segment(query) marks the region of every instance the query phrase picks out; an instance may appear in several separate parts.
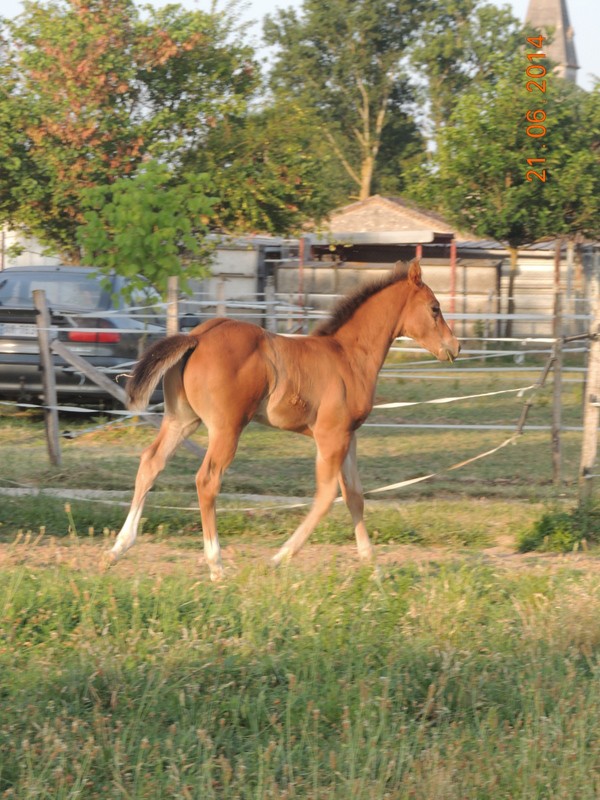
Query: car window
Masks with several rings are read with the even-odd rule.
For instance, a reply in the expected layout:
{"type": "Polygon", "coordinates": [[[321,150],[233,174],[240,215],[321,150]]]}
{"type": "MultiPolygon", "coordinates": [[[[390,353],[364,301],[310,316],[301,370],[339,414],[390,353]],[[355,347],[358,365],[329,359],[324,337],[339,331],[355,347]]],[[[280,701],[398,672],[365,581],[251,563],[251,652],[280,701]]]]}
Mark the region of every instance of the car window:
{"type": "Polygon", "coordinates": [[[99,282],[84,275],[68,275],[63,272],[49,273],[10,274],[9,269],[0,274],[0,304],[5,306],[32,307],[32,292],[37,289],[44,290],[49,307],[54,310],[76,310],[82,312],[89,312],[107,308],[107,296],[99,282]]]}

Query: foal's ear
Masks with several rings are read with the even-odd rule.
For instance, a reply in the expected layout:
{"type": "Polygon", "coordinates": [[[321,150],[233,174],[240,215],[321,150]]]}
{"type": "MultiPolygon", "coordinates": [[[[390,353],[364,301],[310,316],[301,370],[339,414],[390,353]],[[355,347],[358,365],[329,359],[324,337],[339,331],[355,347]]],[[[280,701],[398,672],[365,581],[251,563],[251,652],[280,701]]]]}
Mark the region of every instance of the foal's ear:
{"type": "Polygon", "coordinates": [[[423,285],[421,269],[419,260],[415,258],[409,263],[408,272],[408,281],[418,287],[420,287],[423,285]]]}

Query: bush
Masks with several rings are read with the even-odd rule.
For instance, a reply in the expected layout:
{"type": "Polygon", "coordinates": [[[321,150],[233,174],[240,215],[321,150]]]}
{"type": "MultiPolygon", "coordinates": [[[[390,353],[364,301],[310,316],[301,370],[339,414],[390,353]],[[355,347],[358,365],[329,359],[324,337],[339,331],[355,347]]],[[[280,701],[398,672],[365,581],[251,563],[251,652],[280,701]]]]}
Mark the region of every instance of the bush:
{"type": "Polygon", "coordinates": [[[555,510],[544,513],[540,519],[535,522],[533,526],[522,534],[518,543],[518,548],[521,553],[536,550],[550,552],[569,552],[596,542],[600,540],[600,509],[580,506],[570,511],[555,510]]]}

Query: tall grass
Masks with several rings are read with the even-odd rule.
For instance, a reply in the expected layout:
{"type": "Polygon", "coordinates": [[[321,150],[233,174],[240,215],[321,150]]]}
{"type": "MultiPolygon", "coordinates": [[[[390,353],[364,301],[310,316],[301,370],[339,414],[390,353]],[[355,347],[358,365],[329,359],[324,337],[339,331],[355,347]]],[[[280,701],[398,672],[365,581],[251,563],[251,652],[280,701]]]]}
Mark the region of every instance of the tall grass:
{"type": "MultiPolygon", "coordinates": [[[[422,500],[401,503],[367,503],[365,519],[374,544],[408,544],[478,548],[492,545],[498,533],[511,536],[521,535],[540,513],[540,504],[495,500],[466,502],[456,499],[422,500]]],[[[64,499],[48,496],[32,497],[3,497],[0,512],[0,541],[13,542],[16,536],[34,538],[42,533],[50,536],[63,537],[73,532],[84,538],[114,536],[124,521],[127,508],[119,504],[100,504],[83,499],[65,503],[64,499]]],[[[277,546],[297,527],[306,512],[306,507],[290,509],[232,500],[218,502],[218,515],[220,536],[224,544],[242,539],[277,546]]],[[[201,540],[200,516],[195,496],[166,496],[178,511],[165,505],[164,494],[156,504],[151,497],[145,508],[141,527],[143,536],[151,536],[156,541],[172,541],[199,549],[201,540]]],[[[311,536],[311,543],[333,543],[354,542],[354,535],[350,515],[345,506],[337,503],[311,536]]]]}
{"type": "Polygon", "coordinates": [[[0,797],[31,798],[303,798],[378,800],[385,798],[491,798],[596,798],[600,792],[600,586],[595,576],[572,572],[507,574],[458,562],[454,565],[394,568],[379,585],[367,570],[343,574],[331,567],[306,575],[291,568],[278,572],[244,571],[221,587],[180,574],[158,580],[72,572],[61,566],[0,572],[0,797]]]}

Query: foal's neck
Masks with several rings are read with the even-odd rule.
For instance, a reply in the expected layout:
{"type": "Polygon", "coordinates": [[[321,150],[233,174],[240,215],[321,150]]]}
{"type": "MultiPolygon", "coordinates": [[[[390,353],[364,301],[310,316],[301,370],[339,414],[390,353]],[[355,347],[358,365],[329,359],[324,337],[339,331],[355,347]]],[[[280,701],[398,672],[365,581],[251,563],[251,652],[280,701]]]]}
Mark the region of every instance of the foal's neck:
{"type": "Polygon", "coordinates": [[[393,341],[401,332],[401,322],[409,290],[407,284],[403,281],[392,284],[366,300],[364,304],[358,308],[350,319],[335,332],[334,337],[351,356],[356,368],[360,369],[365,378],[375,381],[393,341]]]}

